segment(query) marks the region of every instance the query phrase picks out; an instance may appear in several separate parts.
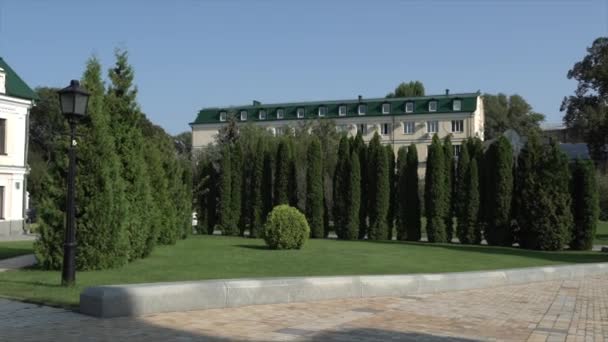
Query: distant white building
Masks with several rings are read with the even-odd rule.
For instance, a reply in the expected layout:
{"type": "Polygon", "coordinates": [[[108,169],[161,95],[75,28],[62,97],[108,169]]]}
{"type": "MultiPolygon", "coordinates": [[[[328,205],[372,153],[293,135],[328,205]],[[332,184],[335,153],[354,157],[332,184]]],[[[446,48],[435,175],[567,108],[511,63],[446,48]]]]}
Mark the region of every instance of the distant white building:
{"type": "Polygon", "coordinates": [[[0,236],[23,234],[27,203],[26,188],[27,160],[28,129],[29,111],[33,105],[37,95],[8,65],[0,56],[0,236]]]}

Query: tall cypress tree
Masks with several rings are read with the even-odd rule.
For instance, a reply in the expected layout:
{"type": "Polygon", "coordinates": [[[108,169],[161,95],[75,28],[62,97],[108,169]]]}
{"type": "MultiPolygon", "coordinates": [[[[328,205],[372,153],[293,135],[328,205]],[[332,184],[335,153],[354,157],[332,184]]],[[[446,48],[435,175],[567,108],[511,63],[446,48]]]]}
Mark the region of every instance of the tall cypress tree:
{"type": "Polygon", "coordinates": [[[418,164],[418,155],[416,145],[412,143],[408,148],[406,164],[404,173],[405,179],[405,191],[403,203],[405,207],[403,212],[404,216],[405,233],[406,233],[405,239],[409,241],[419,241],[421,237],[421,202],[418,189],[419,189],[418,164]]]}
{"type": "Polygon", "coordinates": [[[334,175],[333,188],[333,220],[335,232],[339,238],[343,238],[343,233],[346,228],[347,212],[347,195],[349,180],[349,175],[348,173],[350,149],[349,142],[347,136],[343,135],[339,143],[338,152],[338,159],[334,175]]]}
{"type": "Polygon", "coordinates": [[[441,143],[437,135],[435,135],[429,148],[427,162],[425,182],[425,206],[427,222],[426,230],[429,242],[440,242],[442,243],[447,241],[447,237],[445,225],[445,218],[447,210],[447,193],[445,176],[445,159],[441,143]]]}
{"type": "Polygon", "coordinates": [[[504,136],[500,136],[488,149],[485,160],[486,166],[486,202],[485,237],[489,245],[511,246],[514,241],[511,230],[511,211],[513,184],[513,154],[511,146],[509,142],[504,136]]]}
{"type": "Polygon", "coordinates": [[[230,187],[231,191],[231,205],[230,203],[231,213],[230,215],[231,221],[230,225],[223,231],[223,235],[231,235],[236,236],[241,232],[241,228],[239,226],[239,221],[241,216],[242,192],[243,194],[242,182],[243,176],[242,172],[243,168],[242,162],[243,154],[240,144],[234,144],[230,146],[230,151],[231,185],[230,187]]]}
{"type": "Polygon", "coordinates": [[[109,70],[110,85],[105,97],[105,101],[110,118],[112,132],[115,140],[117,153],[121,162],[121,174],[125,184],[126,203],[124,220],[126,225],[130,243],[129,260],[140,258],[149,254],[153,245],[151,226],[149,214],[153,209],[150,179],[144,156],[145,151],[144,147],[145,143],[141,130],[142,115],[136,102],[137,88],[133,85],[134,73],[132,68],[129,64],[126,51],[117,50],[115,54],[116,60],[115,66],[109,70]]]}
{"type": "Polygon", "coordinates": [[[368,237],[371,240],[383,240],[387,239],[388,227],[386,220],[387,218],[390,198],[388,161],[386,151],[380,144],[380,138],[377,132],[371,142],[373,145],[373,164],[372,169],[375,173],[369,178],[373,178],[373,191],[370,203],[370,225],[368,237]]]}
{"type": "Polygon", "coordinates": [[[386,151],[387,155],[388,168],[389,186],[389,207],[387,217],[387,239],[392,241],[395,221],[395,192],[396,194],[395,188],[396,184],[395,179],[395,168],[396,164],[395,159],[395,155],[393,147],[390,144],[385,146],[386,151]]]}
{"type": "MultiPolygon", "coordinates": [[[[294,140],[291,135],[286,137],[288,144],[289,149],[288,164],[288,171],[289,169],[288,178],[288,199],[290,206],[300,209],[303,213],[306,209],[299,206],[299,192],[297,179],[296,158],[300,158],[297,153],[294,140]]],[[[300,157],[305,158],[305,155],[300,157]]]]}
{"type": "Polygon", "coordinates": [[[265,159],[266,155],[265,152],[264,139],[258,139],[256,146],[256,151],[254,156],[253,154],[253,165],[250,184],[250,190],[249,190],[251,201],[250,220],[249,218],[250,237],[255,238],[260,237],[262,230],[264,221],[263,217],[264,209],[264,205],[263,192],[268,190],[263,188],[265,159]]]}
{"type": "Polygon", "coordinates": [[[446,238],[447,242],[451,242],[453,237],[453,206],[452,195],[453,191],[454,164],[453,146],[451,140],[451,133],[444,138],[443,146],[443,150],[445,161],[445,178],[446,186],[445,184],[446,194],[446,213],[445,220],[446,234],[446,238]]]}
{"type": "Polygon", "coordinates": [[[359,219],[359,228],[358,239],[364,239],[368,230],[368,224],[367,220],[368,216],[368,185],[367,177],[368,179],[367,151],[367,147],[363,140],[361,132],[358,132],[355,138],[355,146],[357,146],[357,150],[360,167],[360,192],[361,194],[359,204],[360,202],[359,219]]]}
{"type": "Polygon", "coordinates": [[[274,155],[272,146],[267,146],[264,152],[263,159],[263,167],[264,171],[262,181],[262,197],[263,205],[262,218],[262,222],[265,223],[268,215],[273,207],[273,183],[274,155]]]}
{"type": "Polygon", "coordinates": [[[323,193],[323,176],[322,155],[321,146],[318,138],[313,136],[308,148],[307,155],[307,161],[306,184],[307,188],[306,195],[306,214],[311,230],[311,237],[316,238],[323,238],[325,230],[323,216],[324,216],[323,193]]]}
{"type": "MultiPolygon", "coordinates": [[[[469,163],[469,167],[465,170],[466,174],[465,180],[466,182],[465,194],[463,197],[464,202],[461,209],[460,215],[458,219],[457,233],[460,243],[466,244],[470,244],[474,243],[479,244],[481,241],[481,231],[478,224],[479,212],[479,189],[478,185],[479,179],[477,169],[477,163],[469,163]]],[[[462,158],[468,158],[468,153],[459,156],[462,158]]]]}
{"type": "Polygon", "coordinates": [[[224,146],[222,149],[220,164],[219,179],[219,189],[218,218],[218,224],[223,235],[231,235],[234,230],[235,230],[233,226],[234,221],[232,217],[232,178],[231,157],[230,146],[224,146]]]}
{"type": "Polygon", "coordinates": [[[594,166],[592,161],[587,160],[577,160],[573,165],[571,185],[570,189],[572,201],[572,214],[574,223],[571,241],[570,239],[569,248],[577,250],[589,250],[592,248],[599,217],[599,202],[598,189],[594,166]]]}
{"type": "Polygon", "coordinates": [[[407,146],[401,146],[398,151],[396,170],[396,189],[395,194],[396,220],[397,240],[406,240],[407,234],[405,223],[406,216],[405,211],[406,210],[405,203],[407,195],[406,182],[407,151],[407,146]]]}
{"type": "Polygon", "coordinates": [[[347,200],[348,200],[345,229],[343,238],[347,240],[353,240],[358,239],[359,233],[360,220],[359,216],[361,192],[360,183],[361,185],[360,168],[360,164],[357,150],[354,150],[351,154],[349,162],[349,172],[347,200]]]}
{"type": "Polygon", "coordinates": [[[276,161],[275,181],[274,190],[274,205],[287,204],[289,203],[289,190],[289,181],[291,168],[289,147],[286,140],[282,139],[278,146],[276,161]]]}

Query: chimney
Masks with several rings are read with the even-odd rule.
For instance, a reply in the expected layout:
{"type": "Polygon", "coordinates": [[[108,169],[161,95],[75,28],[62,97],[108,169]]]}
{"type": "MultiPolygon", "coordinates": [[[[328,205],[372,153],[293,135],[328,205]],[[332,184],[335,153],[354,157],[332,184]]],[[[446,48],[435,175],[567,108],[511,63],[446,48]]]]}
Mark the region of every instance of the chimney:
{"type": "Polygon", "coordinates": [[[448,96],[449,96],[449,89],[445,89],[445,95],[448,96]]]}
{"type": "Polygon", "coordinates": [[[358,101],[361,102],[362,100],[362,95],[358,95],[358,101]]]}
{"type": "Polygon", "coordinates": [[[260,106],[261,104],[262,103],[256,100],[253,100],[253,106],[260,106]]]}
{"type": "Polygon", "coordinates": [[[6,74],[3,68],[0,68],[0,92],[1,94],[5,94],[6,92],[6,74]]]}

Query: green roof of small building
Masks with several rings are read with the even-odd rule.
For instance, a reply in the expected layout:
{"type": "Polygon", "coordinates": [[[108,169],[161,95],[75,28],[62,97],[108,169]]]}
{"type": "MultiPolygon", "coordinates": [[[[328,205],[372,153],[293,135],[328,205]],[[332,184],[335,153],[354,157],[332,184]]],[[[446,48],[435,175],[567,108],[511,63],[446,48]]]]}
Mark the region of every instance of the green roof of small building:
{"type": "Polygon", "coordinates": [[[6,95],[23,99],[33,100],[37,100],[38,98],[37,94],[29,87],[11,67],[6,63],[2,57],[0,57],[0,68],[4,69],[5,75],[6,73],[5,80],[6,95]]]}
{"type": "Polygon", "coordinates": [[[195,121],[190,125],[220,123],[220,113],[225,112],[229,115],[235,115],[240,122],[240,111],[247,111],[247,122],[257,122],[291,120],[315,119],[319,117],[318,113],[319,107],[327,107],[327,113],[323,118],[341,119],[346,118],[370,116],[411,115],[422,114],[475,112],[477,105],[477,98],[481,93],[469,93],[434,95],[415,97],[355,99],[284,103],[264,104],[256,101],[251,105],[203,108],[199,112],[195,121]],[[368,105],[365,115],[358,115],[358,104],[368,105]],[[429,111],[429,101],[437,101],[437,111],[429,111]],[[453,111],[454,100],[461,100],[461,110],[453,111]],[[339,106],[346,106],[347,112],[345,116],[338,116],[339,106]],[[382,114],[382,106],[386,103],[390,104],[389,114],[382,114]],[[405,107],[408,102],[413,103],[413,112],[406,112],[405,107]],[[304,118],[297,118],[297,109],[304,109],[304,118]],[[259,115],[260,110],[266,110],[266,119],[260,120],[259,115]],[[284,113],[283,119],[277,119],[277,112],[281,108],[284,113]]]}

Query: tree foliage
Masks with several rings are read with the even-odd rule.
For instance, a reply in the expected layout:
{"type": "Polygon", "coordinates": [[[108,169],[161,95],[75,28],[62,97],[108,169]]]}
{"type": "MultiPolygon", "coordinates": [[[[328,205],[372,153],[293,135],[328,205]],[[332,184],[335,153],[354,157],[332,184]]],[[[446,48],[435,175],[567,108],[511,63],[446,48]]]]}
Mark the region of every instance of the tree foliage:
{"type": "Polygon", "coordinates": [[[395,88],[394,92],[387,94],[386,98],[401,97],[408,97],[425,96],[425,89],[423,84],[419,81],[411,81],[408,83],[402,82],[395,88]]]}
{"type": "Polygon", "coordinates": [[[509,142],[504,136],[500,136],[495,142],[491,144],[486,154],[485,162],[486,170],[486,192],[485,221],[486,225],[485,230],[485,237],[489,245],[511,246],[514,241],[511,229],[511,212],[513,185],[513,153],[512,148],[509,142]]]}
{"type": "Polygon", "coordinates": [[[484,136],[486,140],[497,138],[499,136],[508,129],[512,129],[518,132],[520,135],[527,136],[540,133],[540,128],[539,124],[544,120],[545,116],[542,114],[534,111],[524,98],[519,95],[508,95],[500,93],[496,95],[490,94],[484,94],[483,98],[485,118],[484,131],[484,136]]]}
{"type": "Polygon", "coordinates": [[[388,215],[390,197],[389,182],[389,168],[386,150],[380,144],[380,135],[376,132],[370,143],[370,152],[371,156],[370,167],[370,183],[372,186],[370,193],[370,223],[368,239],[373,240],[386,240],[388,233],[387,215],[388,215]]]}
{"type": "Polygon", "coordinates": [[[596,178],[594,164],[590,161],[585,161],[577,160],[572,166],[572,178],[570,187],[572,202],[573,229],[569,247],[576,250],[589,250],[592,248],[598,221],[599,213],[598,188],[596,178]]]}
{"type": "Polygon", "coordinates": [[[445,218],[447,211],[447,201],[446,174],[444,151],[441,143],[437,135],[435,135],[429,148],[428,153],[425,183],[425,207],[427,222],[426,229],[429,242],[447,242],[447,236],[445,224],[445,218]]]}
{"type": "Polygon", "coordinates": [[[321,146],[318,138],[314,137],[308,146],[307,157],[306,188],[306,215],[311,231],[311,238],[323,238],[325,235],[325,230],[323,216],[324,216],[323,193],[323,171],[321,146]]]}

